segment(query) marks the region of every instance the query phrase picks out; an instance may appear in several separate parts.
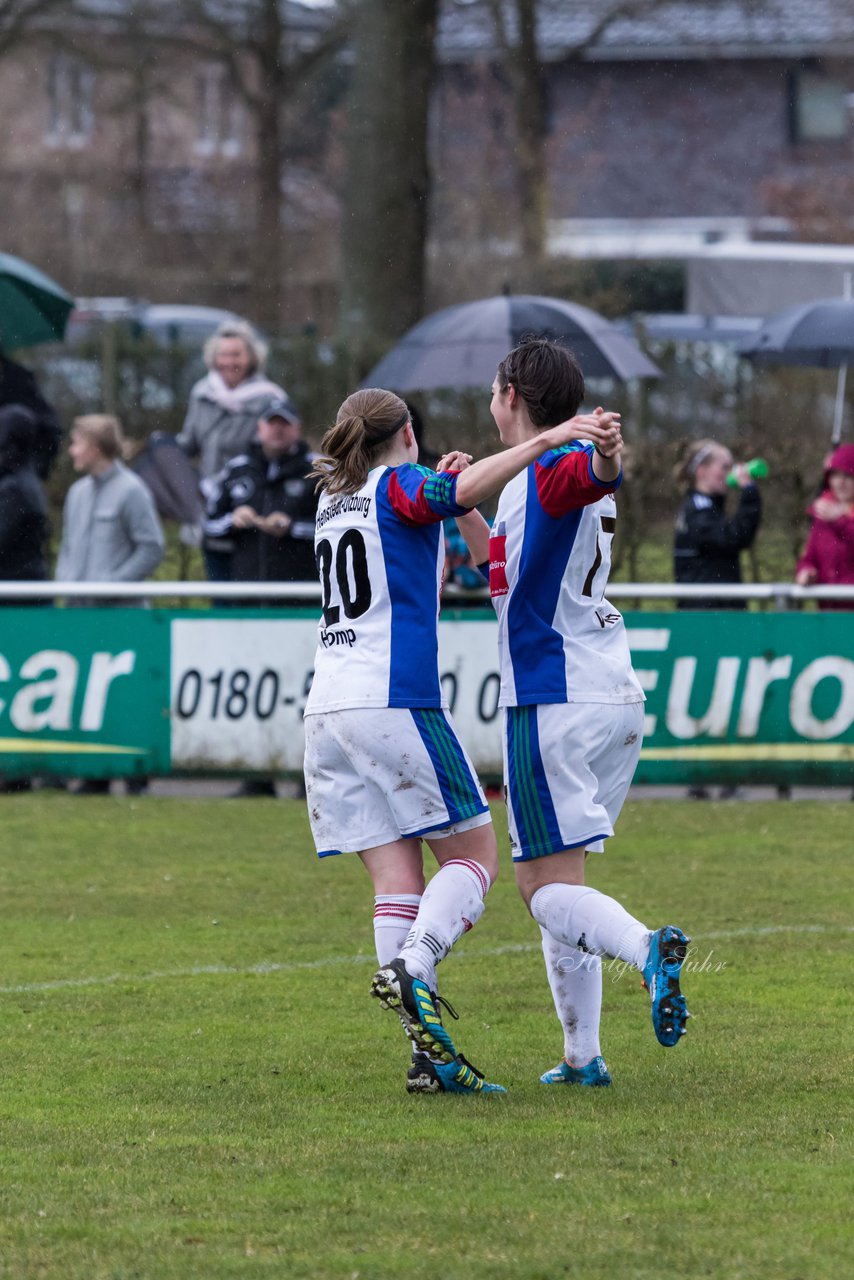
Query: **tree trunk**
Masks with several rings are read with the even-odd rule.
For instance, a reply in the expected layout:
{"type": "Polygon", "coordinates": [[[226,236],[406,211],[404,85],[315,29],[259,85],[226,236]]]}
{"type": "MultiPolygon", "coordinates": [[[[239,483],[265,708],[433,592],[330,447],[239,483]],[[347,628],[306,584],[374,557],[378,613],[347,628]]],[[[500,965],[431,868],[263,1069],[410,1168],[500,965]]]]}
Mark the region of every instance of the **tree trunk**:
{"type": "Polygon", "coordinates": [[[546,125],[544,69],[538,55],[536,33],[537,0],[516,0],[519,29],[519,41],[514,60],[514,69],[511,79],[514,95],[516,138],[516,172],[520,219],[520,250],[524,266],[531,272],[536,272],[545,254],[547,197],[546,148],[546,125]]]}
{"type": "Polygon", "coordinates": [[[438,0],[407,0],[390,4],[387,0],[361,0],[354,17],[355,64],[347,123],[349,152],[342,238],[343,260],[341,320],[344,334],[364,362],[417,321],[423,313],[429,185],[428,113],[435,68],[434,42],[438,0]]]}
{"type": "Polygon", "coordinates": [[[286,262],[281,223],[282,194],[281,189],[282,133],[280,105],[285,95],[283,68],[283,21],[278,0],[264,0],[258,17],[257,72],[259,81],[252,105],[257,150],[256,189],[256,223],[252,257],[252,284],[259,324],[270,334],[281,334],[285,321],[283,301],[286,262]]]}

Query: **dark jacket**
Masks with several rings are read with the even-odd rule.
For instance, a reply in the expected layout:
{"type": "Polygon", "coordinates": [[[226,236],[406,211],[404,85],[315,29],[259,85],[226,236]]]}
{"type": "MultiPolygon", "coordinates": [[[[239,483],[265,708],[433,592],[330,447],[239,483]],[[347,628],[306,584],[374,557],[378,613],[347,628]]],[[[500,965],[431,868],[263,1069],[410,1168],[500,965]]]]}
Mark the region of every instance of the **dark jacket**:
{"type": "Polygon", "coordinates": [[[17,581],[44,580],[48,577],[45,549],[48,533],[47,505],[42,485],[32,466],[31,447],[34,415],[22,406],[8,406],[0,409],[0,579],[17,581]]]}
{"type": "Polygon", "coordinates": [[[306,478],[313,465],[314,457],[306,443],[300,440],[295,451],[274,462],[267,461],[259,443],[253,442],[246,453],[231,459],[222,471],[206,485],[206,517],[203,530],[209,539],[227,538],[233,545],[231,576],[233,581],[260,582],[316,581],[317,575],[314,552],[314,530],[317,505],[316,480],[306,478]],[[255,529],[234,529],[232,520],[233,510],[242,505],[249,505],[261,516],[283,511],[293,521],[287,534],[278,538],[255,529]]]}
{"type": "Polygon", "coordinates": [[[33,468],[38,476],[43,479],[47,477],[59,450],[62,434],[62,430],[54,410],[40,393],[33,373],[0,353],[0,406],[23,405],[33,413],[31,451],[33,468]]]}
{"type": "MultiPolygon", "coordinates": [[[[761,501],[758,487],[749,485],[741,489],[738,508],[731,519],[726,516],[724,495],[705,495],[691,489],[685,496],[677,517],[674,542],[674,580],[680,584],[708,583],[721,585],[741,583],[740,552],[750,547],[755,537],[761,518],[761,501]]],[[[744,601],[709,598],[679,601],[679,607],[691,609],[740,609],[745,607],[744,601]]]]}

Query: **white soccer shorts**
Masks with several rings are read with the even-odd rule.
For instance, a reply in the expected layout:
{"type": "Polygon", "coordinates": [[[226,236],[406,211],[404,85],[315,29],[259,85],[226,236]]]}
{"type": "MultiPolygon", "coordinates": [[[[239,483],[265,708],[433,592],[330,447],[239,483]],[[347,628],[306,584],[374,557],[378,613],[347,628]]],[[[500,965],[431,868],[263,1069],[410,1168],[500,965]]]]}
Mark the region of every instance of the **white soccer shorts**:
{"type": "Polygon", "coordinates": [[[620,812],[636,768],[642,744],[644,707],[642,702],[624,704],[566,703],[506,708],[504,732],[504,767],[511,849],[514,861],[528,860],[581,846],[595,852],[602,851],[602,840],[613,835],[613,826],[620,812]]]}
{"type": "Polygon", "coordinates": [[[439,838],[490,822],[488,805],[468,755],[460,743],[449,714],[442,709],[351,708],[305,716],[305,777],[309,821],[319,857],[345,852],[358,852],[391,842],[403,836],[439,838]]]}

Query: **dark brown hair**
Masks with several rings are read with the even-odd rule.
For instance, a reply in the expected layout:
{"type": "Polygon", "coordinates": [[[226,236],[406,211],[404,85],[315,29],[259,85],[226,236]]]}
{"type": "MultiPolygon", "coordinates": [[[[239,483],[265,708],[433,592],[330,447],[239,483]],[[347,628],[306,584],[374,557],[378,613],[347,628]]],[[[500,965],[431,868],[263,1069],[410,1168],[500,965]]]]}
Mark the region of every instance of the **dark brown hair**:
{"type": "Polygon", "coordinates": [[[532,425],[539,428],[554,426],[574,416],[582,404],[585,389],[583,373],[575,358],[567,348],[547,339],[530,339],[520,343],[498,366],[497,379],[500,390],[513,386],[526,405],[532,425]]]}

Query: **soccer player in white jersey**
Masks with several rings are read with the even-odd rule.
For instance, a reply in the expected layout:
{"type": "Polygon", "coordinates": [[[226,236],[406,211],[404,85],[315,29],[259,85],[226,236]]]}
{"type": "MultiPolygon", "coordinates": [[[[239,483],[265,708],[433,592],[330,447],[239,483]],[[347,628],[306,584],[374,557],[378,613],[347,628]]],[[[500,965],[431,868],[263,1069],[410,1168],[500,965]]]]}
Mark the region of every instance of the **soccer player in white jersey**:
{"type": "MultiPolygon", "coordinates": [[[[485,894],[499,872],[495,838],[485,797],[448,714],[438,672],[438,603],[444,555],[441,521],[456,516],[465,537],[488,541],[488,526],[473,507],[533,461],[538,450],[527,443],[457,471],[467,458],[449,454],[437,473],[417,466],[418,449],[406,404],[391,392],[370,389],[355,392],[340,406],[335,425],[325,434],[317,467],[322,493],[318,508],[315,545],[323,595],[314,678],[305,713],[307,805],[318,855],[358,852],[373,881],[375,943],[380,966],[371,993],[398,1013],[415,1050],[406,1088],[413,1092],[498,1092],[459,1053],[441,1019],[436,993],[436,966],[483,912],[485,894]],[[430,847],[440,867],[425,889],[421,840],[430,847]]],[[[584,428],[582,420],[548,432],[550,445],[560,446],[584,428]]],[[[590,416],[586,430],[608,433],[590,416]]]]}
{"type": "MultiPolygon", "coordinates": [[[[536,460],[502,490],[488,545],[490,590],[499,621],[500,702],[505,708],[504,759],[510,839],[519,891],[541,930],[548,979],[564,1034],[564,1061],[541,1077],[543,1084],[609,1085],[611,1078],[600,1052],[599,1027],[602,993],[601,954],[618,958],[639,970],[651,995],[653,1027],[660,1044],[673,1046],[685,1031],[688,1011],[678,982],[689,939],[673,925],[652,932],[615,901],[584,884],[586,853],[603,850],[627,794],[641,749],[644,695],[633,670],[622,615],[605,599],[616,513],[614,494],[622,479],[619,416],[595,411],[601,422],[613,419],[609,434],[592,432],[557,449],[548,446],[549,428],[576,414],[584,396],[583,374],[570,352],[551,341],[522,342],[499,366],[490,407],[502,441],[513,449],[525,442],[541,443],[536,460]]],[[[470,544],[477,563],[483,559],[482,533],[470,544]]]]}

